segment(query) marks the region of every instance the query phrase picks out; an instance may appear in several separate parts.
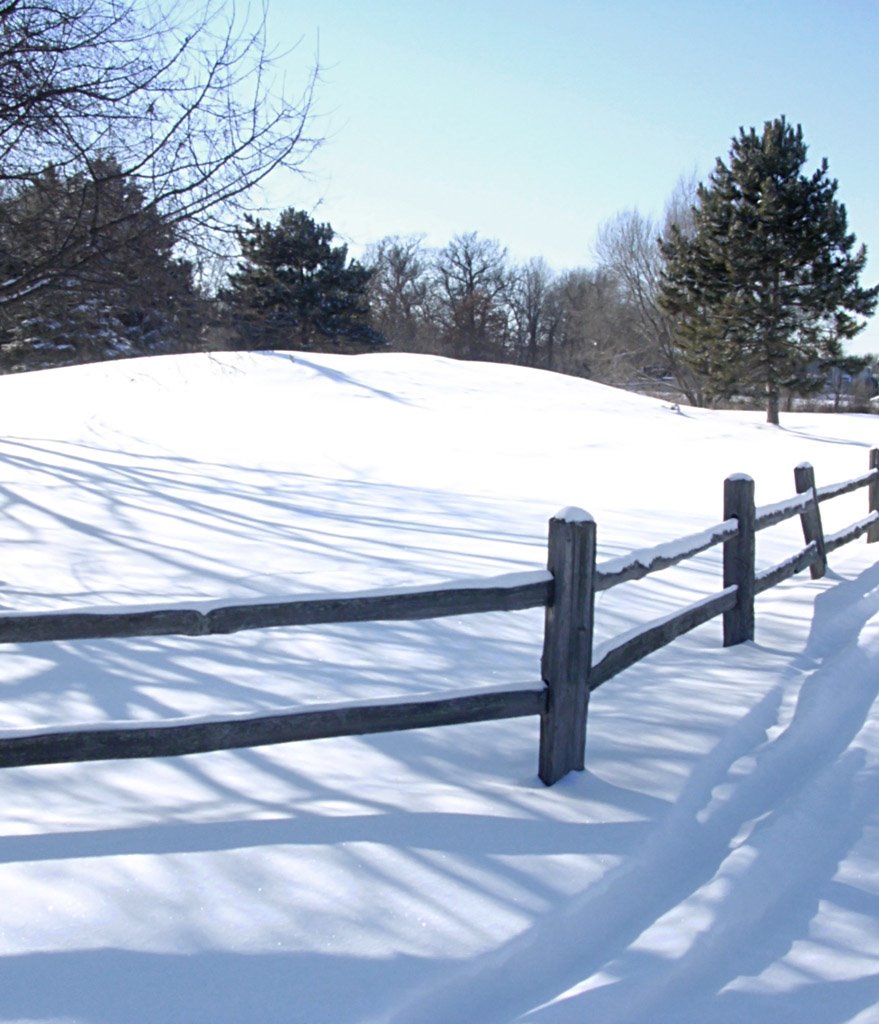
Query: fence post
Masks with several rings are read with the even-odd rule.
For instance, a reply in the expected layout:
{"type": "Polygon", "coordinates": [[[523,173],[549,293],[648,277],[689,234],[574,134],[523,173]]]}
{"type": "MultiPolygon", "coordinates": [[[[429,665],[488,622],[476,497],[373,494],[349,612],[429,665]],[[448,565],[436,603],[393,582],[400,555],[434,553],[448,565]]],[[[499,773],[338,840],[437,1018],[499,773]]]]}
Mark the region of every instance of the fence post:
{"type": "Polygon", "coordinates": [[[724,588],[735,585],[738,589],[736,606],[723,614],[723,644],[728,647],[754,638],[755,560],[755,521],[754,480],[745,474],[735,474],[724,481],[724,520],[735,518],[739,521],[737,535],[724,543],[723,558],[724,588]]]}
{"type": "Polygon", "coordinates": [[[590,515],[576,508],[565,508],[549,521],[548,568],[554,578],[552,603],[546,607],[544,644],[541,667],[543,679],[548,691],[546,711],[541,715],[539,765],[539,778],[547,785],[551,785],[572,770],[584,770],[586,724],[592,652],[596,536],[596,524],[590,515]]]}
{"type": "Polygon", "coordinates": [[[810,566],[810,574],[812,579],[817,579],[823,577],[826,571],[826,555],[824,535],[817,495],[816,491],[813,467],[808,463],[800,463],[794,470],[796,490],[799,495],[811,491],[812,501],[802,512],[800,516],[804,538],[807,544],[815,540],[817,548],[817,558],[810,566]]]}
{"type": "MultiPolygon", "coordinates": [[[[879,511],[879,474],[876,479],[871,480],[868,486],[868,499],[870,512],[879,511]]],[[[869,453],[869,466],[871,470],[879,469],[879,449],[872,448],[869,453]]],[[[867,543],[879,541],[879,523],[875,523],[868,528],[867,537],[867,543]]]]}

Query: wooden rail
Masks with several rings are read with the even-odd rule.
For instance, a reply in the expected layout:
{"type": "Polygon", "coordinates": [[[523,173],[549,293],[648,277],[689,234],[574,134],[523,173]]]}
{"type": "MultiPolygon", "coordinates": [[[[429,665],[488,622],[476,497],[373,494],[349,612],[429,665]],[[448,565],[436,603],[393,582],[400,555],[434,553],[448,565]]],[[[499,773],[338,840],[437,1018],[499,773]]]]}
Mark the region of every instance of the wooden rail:
{"type": "Polygon", "coordinates": [[[447,585],[441,588],[417,587],[397,590],[328,597],[297,597],[286,601],[227,606],[204,612],[186,608],[114,613],[59,613],[28,615],[0,614],[0,643],[137,637],[171,635],[200,636],[227,634],[245,630],[290,626],[394,620],[415,620],[483,612],[519,610],[548,605],[552,599],[553,576],[548,572],[539,571],[447,585]]]}
{"type": "Polygon", "coordinates": [[[754,597],[808,567],[815,578],[825,574],[827,554],[865,534],[869,543],[879,540],[879,449],[870,450],[870,471],[856,478],[817,489],[810,465],[795,467],[795,496],[757,509],[752,478],[739,474],[725,480],[723,521],[708,530],[596,564],[596,522],[586,513],[573,507],[560,511],[549,523],[547,570],[423,587],[226,606],[202,611],[190,608],[0,616],[0,642],[11,643],[166,635],[209,636],[246,630],[332,623],[414,619],[545,607],[541,680],[527,686],[482,689],[441,698],[427,696],[285,710],[274,714],[150,724],[110,724],[52,731],[31,730],[0,738],[0,768],[106,759],[171,756],[327,737],[364,734],[535,715],[541,716],[538,776],[548,785],[584,765],[588,706],[591,691],[676,638],[722,614],[725,646],[754,639],[754,597]],[[593,657],[595,594],[665,569],[719,545],[723,545],[723,585],[719,592],[616,638],[593,657]],[[800,518],[805,546],[774,566],[755,570],[756,533],[796,516],[800,518]],[[861,488],[868,488],[868,516],[833,534],[825,536],[818,504],[861,488]]]}
{"type": "Polygon", "coordinates": [[[234,719],[140,726],[118,725],[31,735],[0,741],[3,767],[109,759],[172,756],[320,738],[357,735],[541,714],[546,708],[546,688],[537,684],[529,689],[483,691],[448,698],[354,704],[293,711],[255,717],[241,716],[234,719]]]}

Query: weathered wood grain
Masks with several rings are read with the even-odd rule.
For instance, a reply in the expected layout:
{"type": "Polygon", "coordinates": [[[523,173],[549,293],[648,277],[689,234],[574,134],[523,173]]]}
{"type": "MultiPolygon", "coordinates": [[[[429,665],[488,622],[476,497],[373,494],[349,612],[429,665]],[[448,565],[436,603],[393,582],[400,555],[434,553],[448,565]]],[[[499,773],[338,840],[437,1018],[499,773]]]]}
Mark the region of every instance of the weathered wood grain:
{"type": "Polygon", "coordinates": [[[811,561],[809,566],[811,578],[816,579],[823,577],[826,572],[826,553],[823,529],[815,484],[813,467],[808,463],[802,463],[794,469],[796,490],[800,494],[808,494],[812,500],[803,510],[800,516],[802,531],[806,544],[815,544],[817,551],[817,557],[811,561]]]}
{"type": "Polygon", "coordinates": [[[869,472],[855,478],[835,484],[823,486],[817,489],[817,497],[819,502],[823,502],[857,490],[864,487],[869,487],[875,484],[879,484],[879,470],[870,470],[869,472]]]}
{"type": "Polygon", "coordinates": [[[675,543],[683,547],[671,555],[662,553],[668,549],[668,544],[658,545],[654,548],[635,553],[626,561],[625,556],[597,566],[595,588],[597,592],[606,590],[625,582],[641,579],[648,575],[677,564],[717,545],[733,537],[737,531],[738,525],[736,521],[719,524],[706,530],[681,539],[675,543]]]}
{"type": "Polygon", "coordinates": [[[816,542],[812,542],[800,551],[779,563],[758,573],[755,580],[755,593],[759,594],[775,586],[811,565],[818,557],[818,550],[816,542]]]}
{"type": "Polygon", "coordinates": [[[609,649],[592,668],[590,675],[590,686],[593,690],[611,678],[692,629],[735,607],[737,599],[735,588],[731,587],[720,593],[690,605],[681,611],[657,621],[632,636],[627,636],[616,645],[609,649]]]}
{"type": "Polygon", "coordinates": [[[287,601],[229,606],[203,613],[195,610],[162,610],[127,613],[56,613],[0,616],[0,642],[7,643],[171,635],[202,636],[273,627],[385,620],[412,620],[486,612],[519,610],[544,606],[551,600],[552,580],[545,572],[535,572],[523,583],[435,589],[423,588],[418,590],[335,597],[298,597],[287,601]]]}
{"type": "Polygon", "coordinates": [[[826,551],[833,551],[865,534],[869,535],[870,530],[875,529],[879,523],[879,510],[854,524],[826,537],[825,542],[826,551]]]}
{"type": "Polygon", "coordinates": [[[742,473],[726,479],[724,486],[724,519],[737,518],[739,525],[737,535],[724,544],[723,559],[723,579],[724,589],[736,587],[737,599],[735,605],[724,612],[723,627],[723,644],[728,647],[754,638],[755,519],[754,480],[742,473]]]}
{"type": "Polygon", "coordinates": [[[141,637],[171,635],[200,636],[207,632],[205,616],[198,611],[185,609],[164,610],[139,612],[93,613],[49,613],[0,615],[0,643],[21,643],[88,639],[141,637]]]}
{"type": "MultiPolygon", "coordinates": [[[[875,472],[868,485],[868,508],[871,513],[879,511],[879,472],[875,472]]],[[[873,447],[869,454],[869,464],[871,472],[879,470],[879,449],[873,447]]],[[[879,523],[875,523],[867,533],[867,543],[873,543],[879,540],[879,523]]]]}
{"type": "Polygon", "coordinates": [[[808,503],[809,497],[805,495],[798,495],[786,500],[772,505],[755,508],[755,530],[759,532],[801,514],[808,503]]]}
{"type": "Polygon", "coordinates": [[[492,691],[456,697],[385,704],[355,705],[312,711],[305,710],[246,719],[149,726],[46,733],[15,738],[0,739],[0,767],[52,764],[98,760],[173,756],[304,740],[431,727],[542,714],[546,704],[546,690],[537,684],[533,690],[492,691]]]}
{"type": "Polygon", "coordinates": [[[549,600],[553,581],[543,573],[536,573],[536,581],[519,585],[464,587],[370,596],[309,599],[270,604],[231,606],[208,612],[209,632],[218,634],[277,626],[310,625],[332,623],[396,620],[415,620],[476,613],[519,610],[545,606],[549,600]]]}
{"type": "Polygon", "coordinates": [[[594,520],[579,510],[566,510],[549,521],[548,568],[554,579],[553,601],[546,609],[544,643],[541,666],[543,679],[547,687],[547,706],[541,717],[538,777],[547,785],[551,785],[570,771],[584,769],[586,724],[593,632],[596,529],[594,520]]]}

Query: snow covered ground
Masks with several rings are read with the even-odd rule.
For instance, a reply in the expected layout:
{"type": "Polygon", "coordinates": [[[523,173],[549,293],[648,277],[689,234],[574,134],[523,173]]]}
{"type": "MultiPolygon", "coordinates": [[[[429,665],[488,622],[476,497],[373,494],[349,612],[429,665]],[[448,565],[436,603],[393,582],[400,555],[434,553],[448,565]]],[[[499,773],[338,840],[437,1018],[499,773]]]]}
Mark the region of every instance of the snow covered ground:
{"type": "MultiPolygon", "coordinates": [[[[536,718],[163,759],[6,769],[0,775],[0,1021],[64,1024],[232,1024],[532,1024],[732,1022],[879,1022],[879,548],[859,541],[833,553],[825,580],[801,575],[758,597],[756,642],[724,650],[717,619],[608,682],[591,699],[586,768],[547,790],[536,778],[536,718]]],[[[406,355],[232,354],[157,358],[0,378],[1,610],[74,610],[252,599],[414,584],[543,568],[547,519],[564,506],[582,506],[597,518],[600,561],[707,528],[722,520],[722,479],[735,471],[753,475],[760,506],[790,496],[796,463],[812,461],[819,486],[863,474],[879,431],[876,417],[789,414],[773,429],[756,413],[681,409],[572,378],[518,368],[406,355]]],[[[167,719],[538,680],[541,610],[433,620],[257,631],[224,637],[67,642],[3,648],[0,676],[0,732],[87,722],[167,719]]],[[[718,550],[662,573],[599,595],[596,643],[720,589],[718,550]]],[[[758,535],[758,565],[769,566],[802,544],[796,520],[758,535]]],[[[829,532],[867,514],[864,490],[821,506],[829,532]]]]}

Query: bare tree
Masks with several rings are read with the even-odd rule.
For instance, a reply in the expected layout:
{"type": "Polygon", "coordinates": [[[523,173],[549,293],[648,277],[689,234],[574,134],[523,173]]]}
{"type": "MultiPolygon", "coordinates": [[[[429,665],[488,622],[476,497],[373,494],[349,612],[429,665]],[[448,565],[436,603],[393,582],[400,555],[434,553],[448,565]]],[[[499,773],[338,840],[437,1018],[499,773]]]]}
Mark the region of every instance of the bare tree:
{"type": "Polygon", "coordinates": [[[275,61],[266,44],[264,19],[251,25],[220,0],[200,5],[155,6],[148,0],[0,0],[0,246],[9,246],[34,225],[18,218],[23,206],[15,201],[22,192],[65,183],[69,200],[80,187],[83,201],[65,203],[67,222],[50,225],[27,261],[18,261],[0,278],[0,305],[11,305],[37,290],[88,276],[90,268],[126,251],[118,246],[120,218],[132,219],[131,212],[115,212],[102,197],[117,195],[119,181],[127,182],[144,196],[142,207],[157,214],[189,252],[203,252],[238,220],[245,195],[279,168],[298,170],[317,142],[308,133],[317,68],[310,67],[301,92],[292,99],[276,89],[275,61]]]}
{"type": "Polygon", "coordinates": [[[549,320],[552,330],[549,368],[613,385],[626,386],[642,369],[645,356],[644,346],[632,329],[630,314],[615,278],[606,271],[577,269],[564,272],[554,283],[549,300],[549,320]]]}
{"type": "Polygon", "coordinates": [[[695,200],[695,179],[680,179],[667,205],[662,225],[636,210],[625,210],[600,226],[595,246],[599,266],[617,279],[634,315],[633,323],[644,344],[654,354],[647,362],[651,377],[672,375],[689,404],[704,405],[705,397],[700,379],[682,360],[672,320],[658,308],[657,299],[662,262],[658,241],[676,223],[685,233],[692,220],[691,206],[695,200]]]}
{"type": "Polygon", "coordinates": [[[541,359],[541,350],[546,350],[548,333],[552,326],[550,298],[553,273],[543,258],[533,258],[526,265],[513,269],[510,278],[509,299],[515,331],[516,348],[523,360],[530,366],[538,366],[541,359]]]}
{"type": "Polygon", "coordinates": [[[430,350],[431,344],[427,336],[430,319],[428,309],[430,294],[428,277],[431,254],[424,249],[423,236],[387,236],[367,246],[363,262],[372,273],[369,286],[369,300],[373,324],[394,348],[410,351],[430,350]]]}
{"type": "Polygon", "coordinates": [[[438,312],[446,343],[454,355],[466,358],[483,358],[501,355],[506,347],[508,336],[507,306],[505,302],[509,281],[506,250],[495,240],[479,238],[475,232],[456,236],[438,253],[434,265],[438,297],[438,312]]]}
{"type": "Polygon", "coordinates": [[[663,213],[662,236],[666,237],[670,233],[672,228],[676,227],[685,235],[691,234],[695,228],[695,207],[699,184],[698,176],[695,171],[687,175],[682,175],[676,183],[665,205],[663,213]]]}

